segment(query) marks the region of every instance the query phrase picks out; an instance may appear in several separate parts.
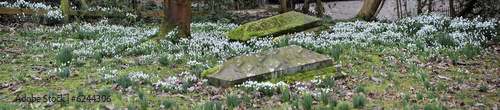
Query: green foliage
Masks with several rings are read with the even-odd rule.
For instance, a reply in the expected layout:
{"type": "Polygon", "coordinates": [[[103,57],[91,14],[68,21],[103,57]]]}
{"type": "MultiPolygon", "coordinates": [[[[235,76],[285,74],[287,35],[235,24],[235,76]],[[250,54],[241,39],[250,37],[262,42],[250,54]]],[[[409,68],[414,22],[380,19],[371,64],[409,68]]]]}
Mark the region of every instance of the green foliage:
{"type": "Polygon", "coordinates": [[[423,94],[421,92],[417,92],[417,100],[423,100],[423,94]]]}
{"type": "Polygon", "coordinates": [[[365,94],[366,94],[366,91],[363,85],[359,84],[357,88],[356,89],[356,93],[360,93],[361,92],[365,94]]]}
{"type": "Polygon", "coordinates": [[[353,101],[352,99],[353,103],[353,106],[356,108],[361,108],[366,106],[366,100],[365,96],[360,94],[357,94],[353,96],[353,101]]]}
{"type": "Polygon", "coordinates": [[[453,37],[447,34],[439,34],[438,36],[439,38],[437,42],[442,45],[442,46],[447,47],[449,48],[458,46],[458,44],[453,37]]]}
{"type": "Polygon", "coordinates": [[[275,94],[275,90],[274,87],[270,87],[266,86],[264,88],[263,86],[263,91],[266,96],[273,96],[275,94]]]}
{"type": "Polygon", "coordinates": [[[65,47],[61,49],[56,57],[55,56],[57,63],[57,65],[61,67],[64,66],[69,65],[71,60],[72,60],[73,55],[72,51],[73,51],[71,47],[65,47]]]}
{"type": "Polygon", "coordinates": [[[413,110],[420,110],[419,106],[417,105],[419,104],[413,104],[412,109],[413,110]]]}
{"type": "Polygon", "coordinates": [[[91,57],[97,62],[102,62],[102,57],[103,57],[101,53],[96,53],[91,57]]]}
{"type": "Polygon", "coordinates": [[[405,93],[404,98],[405,101],[409,102],[410,97],[409,93],[405,93]]]}
{"type": "Polygon", "coordinates": [[[407,106],[408,101],[404,100],[402,100],[402,107],[406,109],[408,108],[406,108],[407,106]]]}
{"type": "Polygon", "coordinates": [[[78,96],[82,96],[83,94],[83,89],[79,86],[77,86],[77,94],[78,96]]]}
{"type": "Polygon", "coordinates": [[[340,106],[336,109],[341,110],[350,110],[350,108],[348,104],[344,103],[340,104],[342,105],[338,105],[340,106]]]}
{"type": "MultiPolygon", "coordinates": [[[[246,104],[251,102],[251,98],[247,95],[243,95],[243,99],[242,99],[245,105],[246,104]]],[[[288,100],[283,100],[285,101],[290,101],[288,100]]],[[[283,99],[283,97],[281,98],[283,99]]]]}
{"type": "Polygon", "coordinates": [[[336,47],[330,50],[330,55],[335,58],[336,62],[337,61],[341,60],[339,59],[341,54],[343,53],[343,49],[342,46],[334,46],[336,47]]]}
{"type": "Polygon", "coordinates": [[[78,67],[84,66],[86,64],[86,60],[81,59],[77,59],[79,60],[76,60],[75,65],[78,67]]]}
{"type": "Polygon", "coordinates": [[[482,84],[480,88],[480,92],[486,93],[488,90],[488,88],[486,84],[482,84]]]}
{"type": "Polygon", "coordinates": [[[110,93],[110,89],[105,87],[106,88],[100,89],[102,90],[97,91],[97,94],[103,96],[110,96],[111,92],[110,93]]]}
{"type": "Polygon", "coordinates": [[[59,77],[62,78],[66,78],[70,77],[70,72],[69,68],[63,68],[58,74],[59,77]]]}
{"type": "Polygon", "coordinates": [[[205,103],[202,108],[202,110],[222,110],[222,102],[218,101],[214,102],[205,102],[205,103]]]}
{"type": "Polygon", "coordinates": [[[456,78],[458,82],[459,83],[463,83],[463,81],[462,77],[458,77],[456,78]]]}
{"type": "Polygon", "coordinates": [[[446,110],[448,109],[444,106],[440,104],[439,105],[435,104],[425,104],[424,108],[422,109],[425,110],[446,110]]]}
{"type": "Polygon", "coordinates": [[[127,75],[123,75],[119,76],[116,80],[116,82],[123,88],[127,88],[132,85],[133,82],[132,82],[131,78],[127,75]]]}
{"type": "Polygon", "coordinates": [[[395,73],[391,72],[387,72],[387,76],[388,80],[392,80],[394,75],[393,74],[395,73]]]}
{"type": "Polygon", "coordinates": [[[165,109],[168,109],[172,107],[176,104],[175,102],[168,99],[164,100],[163,100],[160,105],[163,105],[165,109]]]}
{"type": "Polygon", "coordinates": [[[277,43],[277,47],[279,48],[280,47],[284,47],[289,45],[289,42],[290,40],[288,36],[284,36],[284,38],[282,38],[276,41],[277,43]]]}
{"type": "Polygon", "coordinates": [[[192,16],[191,20],[193,23],[204,22],[207,20],[207,16],[201,15],[194,15],[196,16],[192,16]]]}
{"type": "Polygon", "coordinates": [[[128,109],[129,110],[136,110],[136,105],[132,104],[134,103],[129,103],[127,107],[128,109]]]}
{"type": "Polygon", "coordinates": [[[334,110],[334,108],[338,105],[338,101],[335,99],[331,99],[333,100],[330,100],[329,108],[330,110],[334,110]]]}
{"type": "Polygon", "coordinates": [[[423,80],[424,86],[426,90],[430,90],[431,89],[430,84],[428,80],[423,80]]]}
{"type": "Polygon", "coordinates": [[[189,84],[188,81],[186,81],[182,83],[182,88],[184,93],[189,93],[188,88],[189,84]]]}
{"type": "Polygon", "coordinates": [[[303,96],[303,101],[302,99],[301,103],[304,108],[304,109],[309,110],[313,109],[312,108],[313,100],[312,96],[308,93],[304,93],[303,96]]]}
{"type": "Polygon", "coordinates": [[[437,89],[439,90],[437,91],[442,91],[446,89],[446,86],[441,82],[439,82],[438,85],[437,89]]]}
{"type": "Polygon", "coordinates": [[[139,100],[139,105],[140,103],[141,110],[147,110],[148,106],[148,100],[144,98],[144,99],[139,100]]]}
{"type": "Polygon", "coordinates": [[[237,95],[233,93],[233,94],[228,95],[226,98],[226,102],[227,106],[231,109],[237,107],[238,107],[239,103],[240,105],[240,100],[239,100],[237,95]]]}
{"type": "Polygon", "coordinates": [[[464,48],[461,49],[463,50],[459,51],[468,58],[470,58],[475,55],[481,54],[482,48],[480,46],[476,46],[472,44],[468,43],[470,44],[466,44],[464,48]]]}
{"type": "Polygon", "coordinates": [[[320,98],[323,104],[323,105],[327,105],[329,100],[329,96],[328,93],[324,92],[322,92],[320,98]]]}
{"type": "Polygon", "coordinates": [[[427,94],[427,98],[430,99],[432,99],[437,98],[438,94],[433,93],[435,92],[431,92],[427,94]]]}
{"type": "Polygon", "coordinates": [[[79,109],[81,106],[81,104],[79,103],[75,103],[74,107],[77,109],[79,109]]]}
{"type": "Polygon", "coordinates": [[[325,87],[327,88],[331,88],[334,89],[335,85],[335,81],[334,78],[326,78],[324,79],[325,83],[325,87]]]}
{"type": "Polygon", "coordinates": [[[286,102],[290,101],[290,92],[288,87],[281,87],[282,98],[281,96],[282,101],[286,102]]]}

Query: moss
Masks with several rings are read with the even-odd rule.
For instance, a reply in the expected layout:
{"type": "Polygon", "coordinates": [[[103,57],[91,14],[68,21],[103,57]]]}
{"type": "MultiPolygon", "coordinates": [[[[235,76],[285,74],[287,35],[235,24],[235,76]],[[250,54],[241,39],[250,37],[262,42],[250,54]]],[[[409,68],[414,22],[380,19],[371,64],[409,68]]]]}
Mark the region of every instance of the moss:
{"type": "Polygon", "coordinates": [[[274,79],[266,80],[276,84],[277,82],[282,81],[288,84],[292,83],[296,81],[309,81],[315,78],[314,77],[314,76],[331,77],[338,77],[343,75],[338,75],[341,73],[338,73],[336,68],[333,66],[329,66],[331,67],[327,67],[319,69],[310,70],[297,73],[297,74],[286,76],[281,77],[274,79]]]}
{"type": "Polygon", "coordinates": [[[210,69],[202,72],[201,75],[201,76],[205,78],[209,75],[214,73],[219,70],[219,66],[217,66],[215,67],[210,69]]]}
{"type": "Polygon", "coordinates": [[[353,18],[358,19],[364,19],[365,17],[365,15],[363,14],[358,14],[353,18]]]}
{"type": "Polygon", "coordinates": [[[228,37],[232,40],[245,41],[255,37],[263,37],[271,35],[276,36],[289,33],[295,32],[299,32],[310,28],[315,27],[320,19],[307,15],[291,11],[293,12],[288,12],[284,14],[279,15],[257,21],[250,22],[231,31],[223,36],[228,37]]]}

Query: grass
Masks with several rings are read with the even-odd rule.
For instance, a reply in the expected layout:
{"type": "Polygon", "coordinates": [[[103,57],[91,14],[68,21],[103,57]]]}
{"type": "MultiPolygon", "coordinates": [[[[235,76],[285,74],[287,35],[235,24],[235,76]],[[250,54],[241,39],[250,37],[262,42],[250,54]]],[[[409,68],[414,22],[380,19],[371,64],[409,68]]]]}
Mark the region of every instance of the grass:
{"type": "Polygon", "coordinates": [[[70,77],[70,72],[69,68],[63,68],[58,74],[59,77],[62,78],[66,78],[70,77]]]}
{"type": "Polygon", "coordinates": [[[340,104],[342,105],[339,105],[337,109],[340,110],[350,110],[350,108],[348,104],[344,103],[340,104]]]}
{"type": "Polygon", "coordinates": [[[311,95],[309,93],[305,93],[301,96],[303,96],[303,98],[301,102],[301,103],[305,110],[312,110],[313,99],[311,95]]]}
{"type": "Polygon", "coordinates": [[[226,98],[226,100],[227,106],[231,109],[239,106],[237,105],[240,105],[240,100],[239,100],[237,95],[233,93],[229,94],[226,98]]]}
{"type": "Polygon", "coordinates": [[[119,76],[117,79],[116,77],[116,82],[123,88],[127,88],[132,85],[133,81],[131,79],[128,75],[123,75],[119,76]]]}
{"type": "Polygon", "coordinates": [[[281,87],[281,91],[282,97],[281,96],[282,101],[286,102],[290,101],[290,92],[288,87],[281,87]]]}
{"type": "Polygon", "coordinates": [[[66,47],[62,48],[59,52],[59,54],[55,57],[58,65],[59,66],[64,67],[62,66],[69,65],[73,57],[73,52],[72,54],[73,49],[70,47],[66,47]]]}
{"type": "Polygon", "coordinates": [[[335,109],[336,106],[337,108],[338,102],[336,99],[332,99],[328,102],[330,102],[329,105],[329,109],[331,110],[335,109]]]}
{"type": "Polygon", "coordinates": [[[364,95],[356,94],[355,96],[354,94],[352,101],[354,108],[362,108],[366,106],[366,97],[364,95]]]}

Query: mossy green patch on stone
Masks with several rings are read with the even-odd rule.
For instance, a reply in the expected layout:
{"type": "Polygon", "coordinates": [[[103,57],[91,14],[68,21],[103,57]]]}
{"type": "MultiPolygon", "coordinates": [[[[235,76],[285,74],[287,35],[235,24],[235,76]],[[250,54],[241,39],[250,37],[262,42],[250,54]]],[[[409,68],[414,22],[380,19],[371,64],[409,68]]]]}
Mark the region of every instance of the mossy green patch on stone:
{"type": "Polygon", "coordinates": [[[317,22],[321,20],[321,19],[311,16],[300,13],[298,12],[293,11],[282,14],[257,21],[250,22],[239,27],[227,33],[224,37],[229,37],[231,40],[244,41],[257,37],[263,37],[271,35],[276,36],[280,35],[294,32],[298,32],[312,28],[318,25],[317,22]]]}
{"type": "Polygon", "coordinates": [[[276,83],[280,81],[284,82],[288,84],[293,83],[296,81],[309,81],[316,78],[313,77],[318,76],[325,77],[325,78],[329,77],[333,77],[336,78],[336,79],[345,77],[347,75],[344,75],[338,72],[336,68],[334,66],[330,66],[324,68],[311,70],[303,71],[293,75],[285,76],[273,79],[267,80],[273,83],[276,83]]]}
{"type": "Polygon", "coordinates": [[[305,49],[295,45],[288,46],[266,51],[245,55],[235,57],[231,59],[227,60],[219,66],[219,70],[212,74],[207,76],[209,84],[227,87],[242,83],[249,80],[256,81],[261,81],[295,74],[300,71],[304,71],[313,69],[317,69],[327,67],[333,65],[332,60],[323,55],[317,53],[310,50],[305,49]]]}
{"type": "Polygon", "coordinates": [[[206,78],[208,74],[209,75],[215,73],[218,69],[219,71],[219,66],[217,66],[215,67],[210,69],[202,72],[201,75],[202,77],[206,78]]]}

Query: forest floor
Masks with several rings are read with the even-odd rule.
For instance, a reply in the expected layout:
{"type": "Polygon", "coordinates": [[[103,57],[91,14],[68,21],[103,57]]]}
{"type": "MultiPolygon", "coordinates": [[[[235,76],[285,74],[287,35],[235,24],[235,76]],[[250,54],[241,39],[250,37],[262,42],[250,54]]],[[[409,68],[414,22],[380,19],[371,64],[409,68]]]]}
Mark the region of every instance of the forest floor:
{"type": "Polygon", "coordinates": [[[179,39],[175,31],[169,33],[166,38],[154,43],[143,43],[155,37],[159,26],[154,24],[128,27],[107,24],[106,20],[94,23],[73,23],[61,26],[45,26],[28,23],[20,24],[5,24],[1,26],[0,53],[0,108],[5,109],[101,109],[161,109],[173,107],[175,109],[206,109],[210,108],[223,109],[306,109],[310,107],[314,109],[350,108],[363,109],[419,108],[432,109],[444,108],[455,109],[497,109],[500,101],[500,46],[498,35],[498,21],[480,21],[457,18],[453,19],[434,14],[394,21],[368,22],[361,21],[349,22],[339,22],[331,26],[333,33],[312,34],[302,33],[277,37],[253,39],[247,42],[232,42],[221,36],[240,25],[223,23],[193,23],[191,27],[192,39],[179,39]],[[205,78],[200,77],[201,72],[216,66],[232,57],[282,47],[289,45],[298,45],[335,59],[334,66],[308,71],[303,71],[297,74],[261,82],[246,82],[240,86],[227,88],[216,87],[208,84],[205,78]],[[47,96],[70,96],[70,101],[47,102],[47,96]],[[16,97],[40,97],[39,101],[16,100],[16,97]],[[346,73],[348,77],[332,79],[337,73],[346,73]]]}

